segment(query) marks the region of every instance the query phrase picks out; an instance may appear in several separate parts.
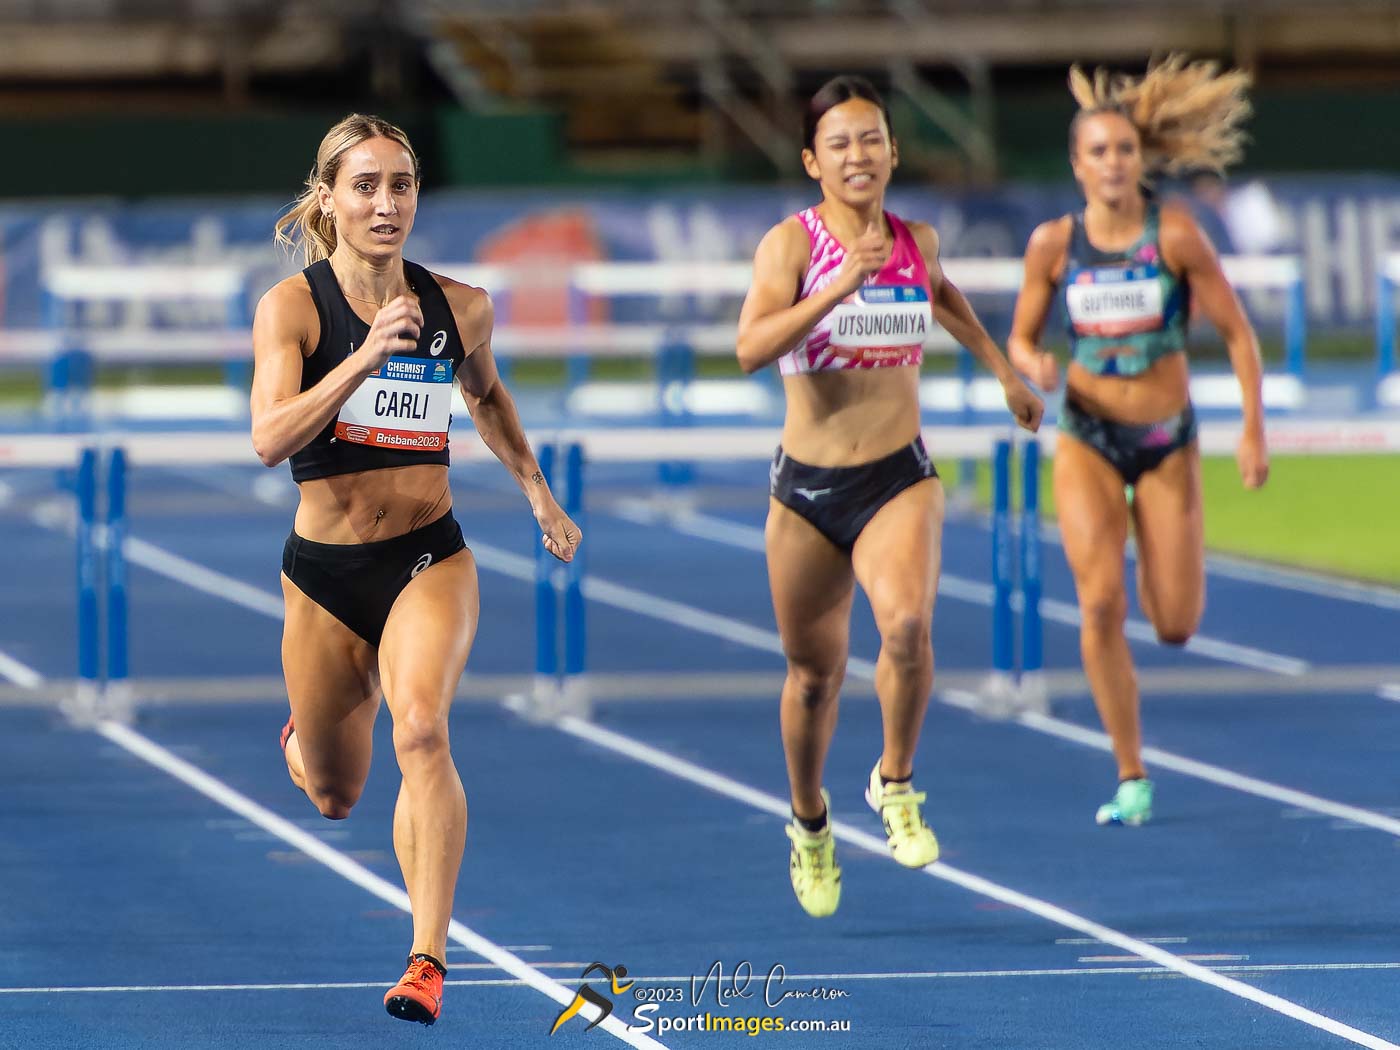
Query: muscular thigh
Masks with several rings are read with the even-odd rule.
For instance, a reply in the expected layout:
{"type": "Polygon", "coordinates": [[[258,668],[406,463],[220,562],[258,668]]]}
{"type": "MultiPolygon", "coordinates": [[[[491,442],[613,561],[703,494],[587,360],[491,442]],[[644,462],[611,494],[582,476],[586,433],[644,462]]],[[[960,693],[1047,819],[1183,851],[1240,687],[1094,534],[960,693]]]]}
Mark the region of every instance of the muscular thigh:
{"type": "Polygon", "coordinates": [[[395,716],[409,703],[430,703],[439,717],[446,714],[471,650],[478,624],[479,596],[475,561],[469,550],[464,549],[426,569],[410,580],[396,600],[385,626],[379,652],[379,665],[386,700],[395,716]]]}
{"type": "Polygon", "coordinates": [[[768,572],[776,620],[789,662],[832,671],[843,669],[849,640],[849,626],[854,582],[850,559],[801,516],[772,499],[765,531],[768,572]]]}
{"type": "Polygon", "coordinates": [[[1094,450],[1062,432],[1058,437],[1053,466],[1053,481],[1059,526],[1063,545],[1081,600],[1121,592],[1123,585],[1124,555],[1128,525],[1128,508],[1122,479],[1114,468],[1094,450]]]}
{"type": "Polygon", "coordinates": [[[877,623],[883,626],[893,617],[915,614],[931,619],[941,566],[941,537],[944,509],[944,495],[941,483],[935,478],[930,478],[903,490],[881,508],[863,529],[854,546],[852,559],[856,577],[870,601],[877,623]]]}
{"type": "Polygon", "coordinates": [[[1133,514],[1141,579],[1156,612],[1188,617],[1199,614],[1204,594],[1204,558],[1200,455],[1194,443],[1173,453],[1159,466],[1139,479],[1134,491],[1133,514]]]}
{"type": "Polygon", "coordinates": [[[284,574],[281,579],[285,603],[282,655],[285,680],[301,753],[309,774],[315,779],[348,777],[362,781],[367,771],[372,729],[380,698],[375,649],[297,588],[284,574]]]}

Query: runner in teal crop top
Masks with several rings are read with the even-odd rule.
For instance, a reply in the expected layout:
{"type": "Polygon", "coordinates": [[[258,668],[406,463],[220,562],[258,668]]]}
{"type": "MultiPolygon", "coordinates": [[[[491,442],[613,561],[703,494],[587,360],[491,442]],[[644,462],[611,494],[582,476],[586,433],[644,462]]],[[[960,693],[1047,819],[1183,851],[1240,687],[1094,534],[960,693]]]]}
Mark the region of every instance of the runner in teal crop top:
{"type": "Polygon", "coordinates": [[[1236,456],[1245,488],[1258,488],[1268,475],[1257,340],[1206,236],[1185,208],[1160,207],[1143,188],[1157,174],[1224,168],[1241,156],[1248,75],[1171,55],[1137,77],[1071,70],[1069,86],[1080,108],[1070,127],[1070,161],[1086,202],[1084,212],[1043,223],[1031,236],[1008,349],[1013,364],[1046,391],[1061,385],[1061,365],[1040,343],[1046,320],[1057,298],[1066,312],[1071,356],[1054,455],[1054,490],[1062,544],[1074,579],[1080,614],[1080,647],[1084,670],[1116,760],[1119,789],[1095,814],[1099,824],[1140,825],[1153,817],[1154,790],[1143,763],[1136,675],[1124,628],[1129,609],[1124,550],[1130,531],[1136,538],[1137,602],[1162,643],[1181,646],[1194,634],[1203,614],[1205,589],[1200,454],[1184,353],[1190,308],[1194,306],[1222,334],[1240,389],[1244,420],[1236,456]],[[1090,233],[1102,244],[1125,246],[1108,252],[1091,243],[1090,233]]]}
{"type": "Polygon", "coordinates": [[[1096,375],[1139,376],[1161,357],[1185,350],[1190,288],[1164,263],[1159,240],[1160,210],[1156,202],[1147,202],[1143,232],[1137,241],[1124,251],[1104,252],[1091,244],[1085,231],[1083,212],[1074,215],[1066,266],[1060,290],[1073,361],[1096,375]]]}

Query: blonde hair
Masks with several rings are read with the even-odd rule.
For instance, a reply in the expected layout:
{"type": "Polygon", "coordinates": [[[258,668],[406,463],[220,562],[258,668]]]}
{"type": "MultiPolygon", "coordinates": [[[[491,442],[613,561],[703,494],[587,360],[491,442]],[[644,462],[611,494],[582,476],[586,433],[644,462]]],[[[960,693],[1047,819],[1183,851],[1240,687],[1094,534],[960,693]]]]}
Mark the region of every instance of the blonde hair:
{"type": "Polygon", "coordinates": [[[315,163],[306,180],[305,188],[286,212],[277,219],[275,226],[275,242],[293,251],[300,247],[307,266],[330,256],[337,244],[334,218],[322,212],[317,196],[317,187],[323,183],[333,188],[345,154],[364,141],[380,136],[400,144],[412,158],[415,184],[421,184],[420,162],[404,130],[378,117],[355,113],[343,118],[326,133],[318,149],[315,163]]]}
{"type": "Polygon", "coordinates": [[[1219,173],[1242,157],[1246,136],[1240,126],[1253,110],[1245,95],[1252,77],[1241,69],[1222,72],[1214,61],[1189,61],[1184,54],[1175,54],[1151,63],[1142,78],[1112,73],[1099,67],[1090,79],[1077,64],[1069,72],[1069,87],[1080,108],[1070,126],[1071,153],[1081,120],[1105,112],[1118,113],[1130,121],[1139,133],[1146,171],[1150,174],[1162,172],[1173,175],[1194,171],[1211,170],[1219,173]]]}

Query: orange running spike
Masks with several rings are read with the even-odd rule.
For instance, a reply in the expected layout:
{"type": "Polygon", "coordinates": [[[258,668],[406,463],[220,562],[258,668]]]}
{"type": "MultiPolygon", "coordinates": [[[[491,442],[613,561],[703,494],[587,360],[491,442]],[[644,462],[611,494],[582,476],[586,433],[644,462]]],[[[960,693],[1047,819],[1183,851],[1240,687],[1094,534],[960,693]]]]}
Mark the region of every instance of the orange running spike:
{"type": "Polygon", "coordinates": [[[430,956],[423,954],[409,956],[407,970],[398,983],[386,993],[384,1001],[387,1012],[397,1018],[432,1025],[440,1015],[445,970],[430,956]]]}

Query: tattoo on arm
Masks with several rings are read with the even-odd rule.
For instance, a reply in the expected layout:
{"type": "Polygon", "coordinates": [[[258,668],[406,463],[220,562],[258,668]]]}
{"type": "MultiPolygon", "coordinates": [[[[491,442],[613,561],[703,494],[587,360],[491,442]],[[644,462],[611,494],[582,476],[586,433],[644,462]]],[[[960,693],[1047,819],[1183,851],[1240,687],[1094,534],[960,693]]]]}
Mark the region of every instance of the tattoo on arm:
{"type": "Polygon", "coordinates": [[[531,481],[538,486],[544,484],[545,479],[541,471],[537,470],[531,475],[531,481]]]}

